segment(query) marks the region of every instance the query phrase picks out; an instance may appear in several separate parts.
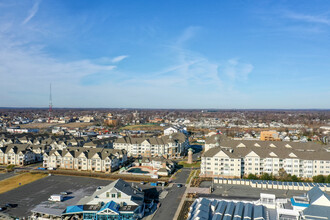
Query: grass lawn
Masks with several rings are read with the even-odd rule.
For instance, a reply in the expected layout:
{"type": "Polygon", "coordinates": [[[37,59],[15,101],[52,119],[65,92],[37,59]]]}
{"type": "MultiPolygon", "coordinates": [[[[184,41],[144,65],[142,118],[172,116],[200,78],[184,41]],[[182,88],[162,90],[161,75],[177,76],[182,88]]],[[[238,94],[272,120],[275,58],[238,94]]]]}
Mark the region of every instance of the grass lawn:
{"type": "Polygon", "coordinates": [[[131,125],[125,126],[120,128],[120,130],[164,130],[164,127],[158,125],[150,124],[141,124],[139,125],[131,125]]]}
{"type": "Polygon", "coordinates": [[[43,178],[47,176],[47,174],[42,174],[38,173],[38,174],[25,173],[23,174],[17,175],[13,177],[0,181],[0,194],[11,190],[35,181],[39,179],[43,178]]]}
{"type": "Polygon", "coordinates": [[[189,175],[189,176],[186,181],[186,184],[189,184],[190,180],[195,174],[196,170],[192,170],[189,175]]]}
{"type": "Polygon", "coordinates": [[[185,168],[199,168],[201,163],[200,161],[192,163],[193,164],[189,164],[184,161],[181,161],[177,164],[180,165],[181,165],[185,168]]]}

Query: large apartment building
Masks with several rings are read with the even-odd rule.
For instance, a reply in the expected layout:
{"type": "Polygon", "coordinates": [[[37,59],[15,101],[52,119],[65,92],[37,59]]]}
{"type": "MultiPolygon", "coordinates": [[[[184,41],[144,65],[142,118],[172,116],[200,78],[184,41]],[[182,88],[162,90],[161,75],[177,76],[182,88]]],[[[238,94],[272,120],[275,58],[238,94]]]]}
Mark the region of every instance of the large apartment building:
{"type": "Polygon", "coordinates": [[[50,150],[50,146],[44,145],[19,144],[8,144],[3,147],[0,147],[0,164],[15,165],[21,166],[34,163],[37,162],[42,161],[43,157],[42,156],[45,152],[49,152],[50,150]]]}
{"type": "Polygon", "coordinates": [[[95,148],[73,147],[68,147],[62,150],[51,150],[50,152],[43,155],[43,166],[46,168],[58,168],[75,170],[88,171],[111,172],[117,169],[122,165],[126,163],[127,159],[127,154],[125,150],[121,150],[102,148],[95,148]]]}
{"type": "Polygon", "coordinates": [[[115,141],[113,145],[114,149],[122,149],[126,150],[129,156],[138,157],[136,156],[151,157],[162,156],[168,158],[173,158],[181,156],[185,154],[189,146],[189,142],[187,137],[182,133],[176,133],[160,137],[155,137],[137,138],[129,136],[119,138],[115,141]]]}
{"type": "Polygon", "coordinates": [[[310,142],[306,143],[292,142],[270,141],[254,141],[232,140],[227,139],[220,135],[214,135],[206,139],[205,151],[202,156],[201,169],[201,175],[213,177],[217,176],[228,177],[241,177],[250,174],[260,175],[266,173],[277,175],[282,167],[288,174],[309,178],[318,175],[330,175],[330,145],[322,145],[310,142]]]}

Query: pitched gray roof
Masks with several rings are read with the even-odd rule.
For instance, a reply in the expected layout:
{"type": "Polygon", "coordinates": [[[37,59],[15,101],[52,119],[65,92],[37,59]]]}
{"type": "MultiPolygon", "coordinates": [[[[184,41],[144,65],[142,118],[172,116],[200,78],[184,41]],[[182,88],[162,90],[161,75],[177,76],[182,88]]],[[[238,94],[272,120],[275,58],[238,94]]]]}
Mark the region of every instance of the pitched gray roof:
{"type": "Polygon", "coordinates": [[[103,160],[107,158],[108,157],[112,159],[117,155],[119,156],[119,157],[127,154],[126,151],[127,150],[118,149],[98,148],[93,148],[75,147],[68,147],[62,150],[52,150],[47,154],[50,156],[54,154],[56,152],[62,156],[62,157],[69,153],[73,156],[72,157],[76,158],[80,155],[83,154],[89,159],[93,158],[96,154],[103,160]]]}
{"type": "MultiPolygon", "coordinates": [[[[303,214],[305,215],[319,217],[324,217],[322,218],[330,220],[330,208],[328,206],[310,205],[309,207],[304,210],[303,209],[303,214]]],[[[309,219],[314,219],[312,218],[306,218],[309,219]]],[[[321,219],[319,218],[314,218],[317,219],[321,219]]]]}
{"type": "Polygon", "coordinates": [[[164,145],[170,143],[177,143],[175,142],[181,143],[185,141],[186,140],[186,136],[182,133],[174,133],[174,134],[158,137],[144,137],[146,138],[140,137],[136,138],[136,137],[127,136],[120,138],[118,138],[114,143],[136,144],[140,144],[145,141],[147,141],[152,145],[164,145]]]}
{"type": "MultiPolygon", "coordinates": [[[[219,143],[219,147],[212,148],[205,152],[203,156],[211,157],[218,153],[221,150],[232,157],[236,158],[245,156],[253,151],[257,154],[262,158],[271,157],[275,157],[270,155],[272,151],[279,158],[290,158],[290,154],[292,153],[300,159],[313,160],[329,160],[330,154],[326,149],[329,148],[329,145],[323,145],[315,143],[309,142],[305,143],[293,142],[271,141],[261,141],[239,140],[234,140],[224,139],[219,143]],[[228,151],[232,148],[232,152],[228,151]]],[[[211,136],[214,140],[214,136],[211,136]]]]}
{"type": "Polygon", "coordinates": [[[97,196],[114,188],[126,194],[127,195],[131,196],[131,201],[132,201],[140,205],[142,205],[144,202],[144,192],[139,190],[139,189],[134,188],[122,179],[117,179],[117,180],[104,187],[99,190],[95,191],[90,197],[84,198],[83,199],[79,201],[79,204],[87,203],[91,200],[97,196]]]}
{"type": "Polygon", "coordinates": [[[330,196],[321,190],[319,187],[316,186],[314,187],[310,190],[307,193],[308,197],[310,201],[310,204],[314,203],[314,202],[322,196],[324,195],[328,200],[330,204],[330,196]]]}

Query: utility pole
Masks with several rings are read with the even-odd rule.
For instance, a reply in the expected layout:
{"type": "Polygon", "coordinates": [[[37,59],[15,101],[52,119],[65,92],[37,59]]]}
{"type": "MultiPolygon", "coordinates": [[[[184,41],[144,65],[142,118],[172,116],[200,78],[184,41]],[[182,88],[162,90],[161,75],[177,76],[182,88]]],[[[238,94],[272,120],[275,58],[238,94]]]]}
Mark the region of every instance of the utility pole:
{"type": "Polygon", "coordinates": [[[50,89],[49,104],[49,108],[48,117],[49,115],[48,120],[48,122],[49,124],[52,116],[52,96],[51,83],[50,84],[50,89]]]}

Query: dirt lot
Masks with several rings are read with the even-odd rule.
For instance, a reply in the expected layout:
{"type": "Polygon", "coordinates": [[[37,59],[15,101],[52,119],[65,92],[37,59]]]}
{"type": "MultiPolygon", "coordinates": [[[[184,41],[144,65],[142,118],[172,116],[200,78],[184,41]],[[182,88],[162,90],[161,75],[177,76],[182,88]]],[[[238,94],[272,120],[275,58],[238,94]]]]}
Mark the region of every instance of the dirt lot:
{"type": "Polygon", "coordinates": [[[164,127],[157,125],[147,124],[145,125],[132,125],[121,127],[120,130],[140,130],[149,131],[158,130],[163,131],[164,129],[164,127]]]}
{"type": "Polygon", "coordinates": [[[44,128],[53,127],[60,127],[77,128],[81,128],[90,126],[94,125],[94,122],[83,122],[81,123],[77,122],[73,122],[71,123],[36,123],[24,124],[20,125],[21,128],[44,129],[44,128]]]}

